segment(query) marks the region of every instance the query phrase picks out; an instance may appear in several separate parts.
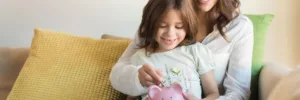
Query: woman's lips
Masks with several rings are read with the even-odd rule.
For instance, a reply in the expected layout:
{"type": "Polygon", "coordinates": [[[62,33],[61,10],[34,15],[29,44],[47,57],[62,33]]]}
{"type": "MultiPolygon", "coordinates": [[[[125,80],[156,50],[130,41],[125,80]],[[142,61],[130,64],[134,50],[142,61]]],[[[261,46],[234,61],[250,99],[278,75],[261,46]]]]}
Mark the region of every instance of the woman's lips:
{"type": "Polygon", "coordinates": [[[201,4],[206,4],[211,0],[199,0],[201,4]]]}

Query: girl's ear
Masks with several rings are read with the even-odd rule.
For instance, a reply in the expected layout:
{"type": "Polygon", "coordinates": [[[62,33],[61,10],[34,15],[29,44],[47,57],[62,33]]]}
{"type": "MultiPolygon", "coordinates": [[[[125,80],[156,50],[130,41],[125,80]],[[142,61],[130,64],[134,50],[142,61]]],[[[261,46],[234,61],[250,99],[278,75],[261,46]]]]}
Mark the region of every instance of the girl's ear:
{"type": "Polygon", "coordinates": [[[155,95],[157,93],[161,91],[161,88],[155,85],[151,85],[153,86],[150,86],[148,92],[148,96],[152,99],[155,95]]]}

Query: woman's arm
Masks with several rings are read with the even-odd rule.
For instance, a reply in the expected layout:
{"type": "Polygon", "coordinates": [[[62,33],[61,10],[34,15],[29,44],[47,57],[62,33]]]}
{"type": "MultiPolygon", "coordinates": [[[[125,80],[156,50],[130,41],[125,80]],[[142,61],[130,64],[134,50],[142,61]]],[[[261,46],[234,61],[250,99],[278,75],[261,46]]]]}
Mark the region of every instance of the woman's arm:
{"type": "Polygon", "coordinates": [[[225,94],[222,96],[220,96],[219,100],[248,100],[250,97],[250,93],[251,93],[250,89],[251,79],[252,56],[253,48],[253,26],[251,21],[247,18],[243,17],[240,22],[235,25],[235,29],[231,32],[240,32],[240,33],[236,35],[241,35],[240,38],[235,41],[229,61],[228,69],[226,73],[223,85],[225,90],[225,94]]]}
{"type": "Polygon", "coordinates": [[[218,98],[219,97],[219,93],[217,84],[214,78],[214,73],[212,69],[211,71],[210,71],[206,73],[201,75],[200,77],[201,83],[202,81],[202,85],[204,92],[204,94],[207,96],[203,99],[201,100],[214,100],[218,98]]]}
{"type": "Polygon", "coordinates": [[[113,88],[123,93],[134,96],[137,96],[146,91],[144,87],[140,84],[138,77],[138,68],[139,70],[140,66],[135,66],[131,64],[131,57],[138,49],[137,45],[139,42],[137,35],[136,36],[134,39],[127,48],[112,69],[111,73],[110,74],[110,80],[113,88]]]}

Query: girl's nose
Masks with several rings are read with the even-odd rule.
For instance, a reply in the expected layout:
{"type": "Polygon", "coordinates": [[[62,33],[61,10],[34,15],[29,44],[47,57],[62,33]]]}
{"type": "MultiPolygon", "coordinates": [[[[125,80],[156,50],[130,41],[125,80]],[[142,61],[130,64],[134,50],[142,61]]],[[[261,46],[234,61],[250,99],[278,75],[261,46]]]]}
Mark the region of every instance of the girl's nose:
{"type": "Polygon", "coordinates": [[[169,27],[165,35],[169,37],[174,37],[172,36],[176,35],[176,33],[175,28],[171,27],[169,27]]]}

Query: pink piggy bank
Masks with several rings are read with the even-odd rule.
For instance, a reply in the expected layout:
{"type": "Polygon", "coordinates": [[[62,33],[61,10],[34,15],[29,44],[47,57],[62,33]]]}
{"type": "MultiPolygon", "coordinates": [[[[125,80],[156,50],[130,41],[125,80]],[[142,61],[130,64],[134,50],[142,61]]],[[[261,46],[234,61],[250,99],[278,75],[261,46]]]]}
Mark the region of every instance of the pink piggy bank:
{"type": "Polygon", "coordinates": [[[148,95],[148,99],[146,100],[184,100],[182,89],[182,88],[179,83],[175,83],[173,84],[169,87],[159,87],[155,85],[149,87],[148,95]]]}

